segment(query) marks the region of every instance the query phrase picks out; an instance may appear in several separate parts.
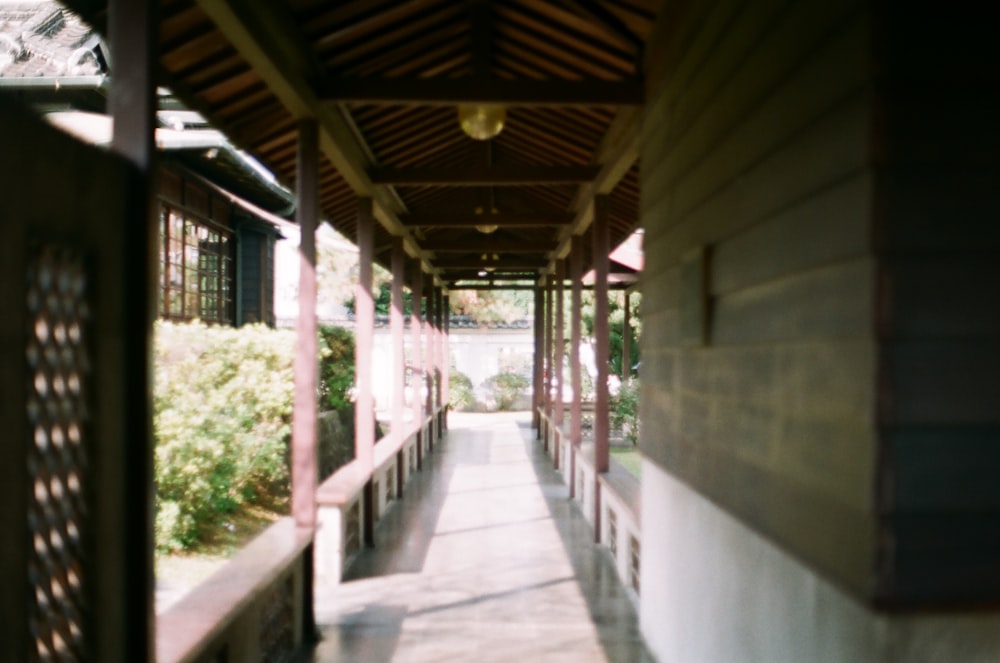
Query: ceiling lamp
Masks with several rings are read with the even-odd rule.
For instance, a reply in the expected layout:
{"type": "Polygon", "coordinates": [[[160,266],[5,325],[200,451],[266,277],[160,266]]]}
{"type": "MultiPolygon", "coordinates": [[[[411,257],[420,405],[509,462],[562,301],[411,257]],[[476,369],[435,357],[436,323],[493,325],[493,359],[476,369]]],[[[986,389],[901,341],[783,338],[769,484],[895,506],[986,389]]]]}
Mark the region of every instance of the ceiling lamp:
{"type": "Polygon", "coordinates": [[[499,134],[504,126],[506,115],[505,106],[493,104],[483,105],[458,105],[458,118],[463,131],[472,138],[478,140],[488,140],[499,134]]]}
{"type": "MultiPolygon", "coordinates": [[[[484,234],[491,234],[498,229],[498,225],[486,223],[484,224],[479,224],[475,226],[476,230],[484,234]]],[[[476,206],[475,211],[476,215],[479,216],[483,215],[483,208],[480,206],[476,206]]],[[[491,214],[495,215],[499,213],[496,207],[491,207],[491,214]]]]}

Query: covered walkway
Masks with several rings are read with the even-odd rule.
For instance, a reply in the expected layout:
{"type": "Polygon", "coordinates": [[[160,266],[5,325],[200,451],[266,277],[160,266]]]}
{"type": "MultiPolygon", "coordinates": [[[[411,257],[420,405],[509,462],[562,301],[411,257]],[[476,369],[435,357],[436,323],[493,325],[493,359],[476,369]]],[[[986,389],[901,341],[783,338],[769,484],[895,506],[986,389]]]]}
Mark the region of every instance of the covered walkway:
{"type": "Polygon", "coordinates": [[[451,414],[447,434],[425,466],[407,486],[405,494],[379,524],[376,548],[363,551],[348,571],[343,584],[317,587],[316,614],[322,637],[312,661],[354,660],[373,661],[640,661],[651,660],[645,652],[633,607],[605,551],[592,543],[593,534],[532,432],[529,414],[451,414]]]}

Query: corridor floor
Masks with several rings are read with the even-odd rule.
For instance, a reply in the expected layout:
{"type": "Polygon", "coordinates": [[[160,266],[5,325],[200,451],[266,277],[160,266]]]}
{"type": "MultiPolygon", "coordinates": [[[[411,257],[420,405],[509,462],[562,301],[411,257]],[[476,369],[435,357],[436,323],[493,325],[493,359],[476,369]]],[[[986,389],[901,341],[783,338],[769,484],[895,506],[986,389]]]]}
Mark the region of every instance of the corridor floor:
{"type": "Polygon", "coordinates": [[[363,551],[339,586],[316,587],[316,616],[322,639],[310,659],[315,662],[341,661],[378,662],[509,661],[626,662],[650,660],[639,634],[635,612],[617,578],[609,557],[594,545],[588,524],[568,498],[568,490],[535,440],[528,413],[482,414],[451,414],[449,431],[376,529],[376,548],[363,551]]]}

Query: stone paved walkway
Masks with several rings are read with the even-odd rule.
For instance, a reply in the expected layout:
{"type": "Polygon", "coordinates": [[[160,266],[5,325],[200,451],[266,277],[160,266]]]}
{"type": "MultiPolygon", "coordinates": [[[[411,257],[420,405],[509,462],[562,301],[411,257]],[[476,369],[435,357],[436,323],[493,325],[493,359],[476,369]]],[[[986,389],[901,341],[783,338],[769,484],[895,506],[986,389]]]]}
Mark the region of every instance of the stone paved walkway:
{"type": "Polygon", "coordinates": [[[310,660],[380,662],[505,661],[629,662],[650,660],[639,634],[635,612],[617,578],[609,558],[592,543],[590,528],[568,497],[568,492],[534,437],[528,414],[451,414],[449,432],[376,530],[377,548],[362,553],[341,585],[317,588],[317,618],[323,639],[310,660]]]}

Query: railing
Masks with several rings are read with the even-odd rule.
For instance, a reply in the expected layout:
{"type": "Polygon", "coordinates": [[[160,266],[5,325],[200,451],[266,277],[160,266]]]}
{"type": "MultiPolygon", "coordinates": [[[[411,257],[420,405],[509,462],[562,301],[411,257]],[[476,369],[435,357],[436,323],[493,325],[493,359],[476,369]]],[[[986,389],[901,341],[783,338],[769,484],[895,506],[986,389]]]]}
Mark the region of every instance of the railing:
{"type": "MultiPolygon", "coordinates": [[[[640,587],[641,542],[640,527],[640,480],[611,457],[608,472],[595,473],[592,431],[581,430],[583,439],[574,445],[569,433],[569,407],[565,410],[563,426],[557,426],[551,414],[540,408],[539,413],[544,442],[550,456],[558,459],[557,467],[567,485],[571,487],[574,500],[593,529],[596,522],[601,530],[597,538],[612,558],[619,578],[633,602],[637,604],[640,587]],[[599,499],[594,498],[599,491],[599,499]]],[[[593,404],[584,403],[584,410],[593,411],[593,404]]]]}
{"type": "Polygon", "coordinates": [[[401,496],[402,489],[419,466],[422,458],[426,458],[432,446],[432,435],[438,435],[439,412],[425,417],[421,425],[399,435],[391,433],[378,440],[375,446],[373,468],[370,474],[353,461],[341,468],[322,483],[317,492],[318,522],[315,545],[315,572],[318,581],[338,582],[352,559],[364,545],[364,515],[370,507],[375,522],[385,514],[387,507],[401,496]],[[370,478],[372,482],[371,505],[366,504],[364,488],[370,478]]]}
{"type": "Polygon", "coordinates": [[[324,481],[317,492],[317,530],[297,528],[291,518],[283,518],[268,528],[201,584],[157,618],[156,659],[158,663],[208,663],[281,662],[289,660],[303,648],[308,593],[304,584],[310,580],[307,570],[311,561],[316,579],[339,580],[346,565],[364,544],[364,488],[369,479],[373,480],[372,511],[379,518],[396,498],[432,446],[431,436],[437,434],[438,411],[404,435],[387,435],[375,444],[373,471],[369,474],[352,461],[324,481]]]}
{"type": "Polygon", "coordinates": [[[305,582],[306,556],[311,553],[312,531],[296,528],[291,518],[282,518],[259,535],[215,573],[157,618],[156,661],[160,663],[194,663],[222,661],[233,663],[240,661],[285,661],[302,647],[304,634],[305,582]]]}

